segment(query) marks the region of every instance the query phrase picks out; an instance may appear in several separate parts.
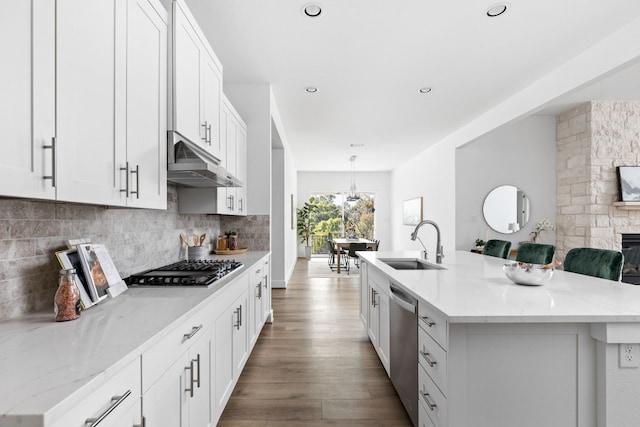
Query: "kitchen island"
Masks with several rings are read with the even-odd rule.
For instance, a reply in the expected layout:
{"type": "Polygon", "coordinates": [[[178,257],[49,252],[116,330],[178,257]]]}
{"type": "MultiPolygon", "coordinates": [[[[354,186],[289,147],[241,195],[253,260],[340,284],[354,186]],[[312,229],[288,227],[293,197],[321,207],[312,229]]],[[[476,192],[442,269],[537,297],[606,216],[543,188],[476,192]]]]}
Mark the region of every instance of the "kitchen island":
{"type": "Polygon", "coordinates": [[[359,252],[363,262],[361,277],[362,285],[361,316],[367,325],[372,342],[386,368],[390,357],[388,313],[389,283],[400,287],[418,300],[420,365],[418,369],[420,391],[419,395],[420,425],[465,427],[558,426],[640,426],[640,407],[636,404],[640,391],[640,370],[637,366],[640,337],[640,287],[556,270],[551,280],[543,286],[521,286],[508,281],[501,268],[506,260],[460,251],[447,253],[439,270],[396,270],[382,260],[420,257],[417,252],[359,252]],[[633,344],[631,360],[625,360],[626,344],[633,344]]]}
{"type": "MultiPolygon", "coordinates": [[[[269,252],[251,251],[233,258],[245,265],[208,287],[131,287],[121,295],[85,310],[76,321],[56,323],[52,310],[36,312],[0,323],[0,427],[80,427],[91,424],[102,414],[107,414],[100,426],[118,426],[150,425],[183,426],[201,426],[218,419],[265,321],[270,321],[269,252]]],[[[210,259],[227,258],[211,254],[210,259]]]]}

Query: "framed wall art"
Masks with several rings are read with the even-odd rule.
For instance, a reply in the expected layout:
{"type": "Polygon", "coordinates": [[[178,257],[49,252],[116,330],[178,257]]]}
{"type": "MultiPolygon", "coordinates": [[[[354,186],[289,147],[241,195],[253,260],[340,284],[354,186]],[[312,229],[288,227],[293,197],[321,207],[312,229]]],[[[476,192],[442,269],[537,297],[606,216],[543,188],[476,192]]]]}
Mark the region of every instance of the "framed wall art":
{"type": "Polygon", "coordinates": [[[402,217],[404,225],[418,225],[422,221],[423,217],[423,201],[421,196],[416,198],[403,201],[402,217]]]}
{"type": "Polygon", "coordinates": [[[618,166],[617,171],[619,187],[619,200],[625,202],[640,202],[640,166],[618,166]]]}

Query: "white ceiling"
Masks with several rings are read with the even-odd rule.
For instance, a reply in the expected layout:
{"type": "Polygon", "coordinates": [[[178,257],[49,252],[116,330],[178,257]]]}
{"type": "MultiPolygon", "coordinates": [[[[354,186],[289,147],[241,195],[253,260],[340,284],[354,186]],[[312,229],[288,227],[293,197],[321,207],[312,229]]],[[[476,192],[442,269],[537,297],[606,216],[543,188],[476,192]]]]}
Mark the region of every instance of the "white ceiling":
{"type": "MultiPolygon", "coordinates": [[[[282,118],[287,140],[299,171],[350,171],[349,157],[356,154],[356,171],[392,170],[408,159],[552,71],[594,44],[640,16],[640,0],[512,0],[507,14],[497,18],[488,18],[485,13],[495,0],[464,0],[435,2],[431,0],[319,0],[324,12],[320,18],[312,19],[304,16],[301,8],[312,0],[186,0],[223,65],[225,83],[270,83],[282,118]],[[434,87],[430,94],[420,94],[419,89],[426,86],[434,87]],[[309,94],[304,89],[309,86],[318,87],[318,93],[309,94]],[[361,148],[350,144],[365,144],[361,148]]],[[[593,89],[583,88],[540,108],[540,113],[555,114],[590,99],[640,99],[640,64],[596,83],[593,89]]]]}

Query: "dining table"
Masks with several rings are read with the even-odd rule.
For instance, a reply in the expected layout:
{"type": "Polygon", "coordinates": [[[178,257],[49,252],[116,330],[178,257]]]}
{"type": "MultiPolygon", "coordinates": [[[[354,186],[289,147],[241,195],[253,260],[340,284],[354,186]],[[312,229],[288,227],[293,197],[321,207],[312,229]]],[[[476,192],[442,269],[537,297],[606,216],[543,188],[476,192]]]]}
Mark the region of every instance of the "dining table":
{"type": "Polygon", "coordinates": [[[339,274],[341,271],[341,249],[347,248],[347,251],[351,243],[365,243],[367,246],[367,248],[375,249],[375,243],[374,241],[362,238],[333,238],[332,242],[337,251],[337,273],[339,274]]]}

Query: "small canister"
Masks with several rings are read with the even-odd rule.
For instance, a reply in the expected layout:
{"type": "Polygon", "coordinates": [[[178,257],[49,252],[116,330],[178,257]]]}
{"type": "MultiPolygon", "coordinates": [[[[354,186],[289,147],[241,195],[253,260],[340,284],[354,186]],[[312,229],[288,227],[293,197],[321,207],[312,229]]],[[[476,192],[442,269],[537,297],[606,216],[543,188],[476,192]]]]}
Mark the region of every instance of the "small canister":
{"type": "Polygon", "coordinates": [[[218,242],[217,249],[221,251],[226,250],[227,248],[227,241],[226,236],[219,236],[218,238],[218,242]]]}
{"type": "Polygon", "coordinates": [[[229,239],[228,246],[229,250],[237,250],[238,246],[238,240],[237,235],[233,234],[231,235],[229,235],[229,239]]]}
{"type": "Polygon", "coordinates": [[[59,322],[73,320],[80,317],[81,308],[80,293],[76,285],[76,269],[65,269],[59,271],[59,284],[54,299],[54,311],[56,316],[55,320],[59,322]]]}

